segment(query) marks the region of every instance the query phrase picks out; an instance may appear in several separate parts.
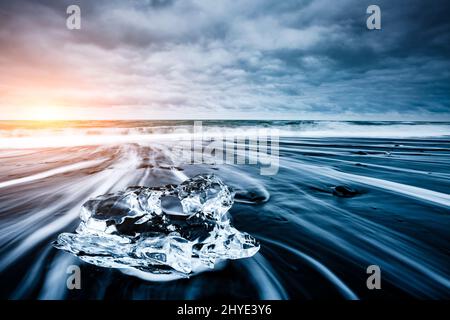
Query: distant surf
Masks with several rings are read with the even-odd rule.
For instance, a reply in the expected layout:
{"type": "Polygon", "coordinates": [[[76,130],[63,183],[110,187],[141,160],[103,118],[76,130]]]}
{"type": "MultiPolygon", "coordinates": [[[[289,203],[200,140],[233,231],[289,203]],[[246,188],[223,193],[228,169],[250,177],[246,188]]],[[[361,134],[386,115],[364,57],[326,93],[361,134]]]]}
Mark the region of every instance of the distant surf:
{"type": "MultiPolygon", "coordinates": [[[[0,121],[0,149],[42,148],[53,147],[114,144],[119,143],[141,143],[164,140],[173,141],[184,139],[192,139],[194,121],[158,121],[73,121],[51,122],[16,121],[0,121]]],[[[202,135],[212,137],[219,135],[248,136],[256,136],[260,130],[265,128],[276,129],[280,137],[330,138],[335,137],[384,138],[414,138],[437,137],[450,137],[450,122],[353,121],[256,121],[243,120],[228,121],[208,120],[202,122],[202,135]]]]}

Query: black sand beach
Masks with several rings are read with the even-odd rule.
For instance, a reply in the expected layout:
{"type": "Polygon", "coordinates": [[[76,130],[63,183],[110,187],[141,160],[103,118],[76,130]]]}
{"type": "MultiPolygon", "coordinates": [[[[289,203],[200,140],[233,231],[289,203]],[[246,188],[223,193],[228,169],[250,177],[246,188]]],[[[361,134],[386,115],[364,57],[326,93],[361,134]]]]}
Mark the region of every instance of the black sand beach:
{"type": "Polygon", "coordinates": [[[153,134],[182,134],[191,122],[170,122],[148,123],[140,121],[116,123],[86,122],[52,126],[46,131],[36,131],[31,124],[1,123],[0,175],[0,297],[7,299],[37,298],[42,299],[107,299],[111,298],[138,299],[257,298],[265,299],[364,298],[450,298],[450,124],[382,123],[256,122],[212,122],[203,125],[211,130],[247,131],[251,128],[279,128],[281,132],[279,144],[279,171],[273,176],[260,176],[260,167],[252,165],[175,164],[166,143],[162,138],[150,141],[135,138],[153,134]],[[81,205],[89,198],[135,185],[156,186],[179,182],[200,173],[214,173],[236,191],[235,203],[230,212],[235,226],[240,230],[248,232],[261,242],[261,250],[252,258],[226,262],[218,269],[181,280],[165,282],[148,282],[113,269],[102,268],[84,263],[75,257],[53,248],[51,244],[60,232],[73,232],[79,222],[78,216],[81,205]],[[72,264],[80,265],[82,275],[83,290],[66,290],[66,267],[72,264]],[[366,286],[368,265],[379,265],[382,271],[382,290],[368,290],[366,286]],[[86,139],[80,141],[80,131],[86,139]]]}

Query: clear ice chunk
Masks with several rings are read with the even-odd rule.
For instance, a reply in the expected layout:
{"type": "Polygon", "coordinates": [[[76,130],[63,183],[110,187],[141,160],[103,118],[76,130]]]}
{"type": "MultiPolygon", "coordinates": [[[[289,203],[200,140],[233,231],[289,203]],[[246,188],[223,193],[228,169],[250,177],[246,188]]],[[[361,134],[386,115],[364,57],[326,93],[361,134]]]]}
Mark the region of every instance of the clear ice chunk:
{"type": "Polygon", "coordinates": [[[75,233],[61,233],[53,244],[57,248],[72,253],[87,262],[101,267],[120,268],[131,268],[154,274],[171,274],[176,273],[187,277],[197,269],[206,267],[213,268],[218,261],[226,259],[239,259],[253,256],[259,249],[259,242],[249,234],[239,231],[232,226],[228,212],[234,202],[234,192],[215,175],[207,174],[193,177],[178,185],[169,185],[157,188],[139,187],[132,187],[117,193],[103,195],[88,201],[82,206],[80,215],[81,221],[75,233]]]}

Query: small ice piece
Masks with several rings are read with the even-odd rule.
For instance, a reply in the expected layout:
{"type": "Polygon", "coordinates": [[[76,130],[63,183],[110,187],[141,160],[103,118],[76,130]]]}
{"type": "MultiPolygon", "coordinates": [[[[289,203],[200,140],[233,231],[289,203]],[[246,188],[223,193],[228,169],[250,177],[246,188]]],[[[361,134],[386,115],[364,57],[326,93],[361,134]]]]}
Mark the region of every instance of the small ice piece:
{"type": "Polygon", "coordinates": [[[80,215],[81,221],[75,233],[61,233],[53,245],[57,248],[69,252],[92,264],[103,267],[132,269],[156,275],[178,274],[182,277],[188,276],[199,269],[213,268],[218,261],[229,259],[239,259],[253,256],[260,248],[258,241],[247,233],[241,232],[231,226],[231,221],[228,212],[234,202],[234,192],[215,175],[207,174],[195,176],[179,185],[169,185],[157,188],[139,187],[132,187],[116,193],[103,195],[88,201],[82,206],[80,215]]]}

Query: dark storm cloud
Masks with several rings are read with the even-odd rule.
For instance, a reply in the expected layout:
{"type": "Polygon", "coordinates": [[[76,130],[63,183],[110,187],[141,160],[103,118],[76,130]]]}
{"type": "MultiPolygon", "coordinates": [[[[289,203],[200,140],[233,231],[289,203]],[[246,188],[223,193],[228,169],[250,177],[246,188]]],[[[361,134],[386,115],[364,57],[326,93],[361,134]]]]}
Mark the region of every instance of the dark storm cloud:
{"type": "Polygon", "coordinates": [[[0,81],[27,76],[40,78],[53,69],[57,89],[49,93],[71,100],[74,105],[95,104],[115,108],[122,106],[137,116],[147,117],[168,112],[200,115],[213,113],[220,117],[232,117],[238,114],[259,117],[356,117],[365,118],[373,116],[431,118],[450,118],[450,23],[447,15],[450,8],[448,1],[367,1],[363,0],[325,1],[278,1],[274,0],[242,1],[189,1],[177,0],[117,1],[20,1],[0,1],[1,35],[0,65],[5,72],[0,81]],[[70,4],[78,4],[82,10],[82,31],[70,31],[65,28],[65,8],[70,4]],[[382,12],[382,31],[369,31],[366,27],[366,7],[371,4],[380,5],[382,12]],[[71,86],[67,81],[71,78],[79,81],[71,86]]]}

